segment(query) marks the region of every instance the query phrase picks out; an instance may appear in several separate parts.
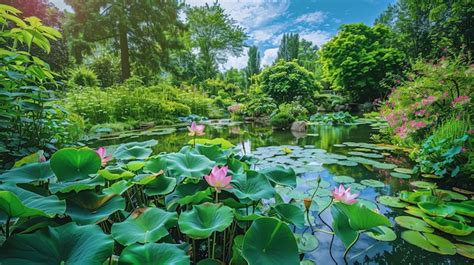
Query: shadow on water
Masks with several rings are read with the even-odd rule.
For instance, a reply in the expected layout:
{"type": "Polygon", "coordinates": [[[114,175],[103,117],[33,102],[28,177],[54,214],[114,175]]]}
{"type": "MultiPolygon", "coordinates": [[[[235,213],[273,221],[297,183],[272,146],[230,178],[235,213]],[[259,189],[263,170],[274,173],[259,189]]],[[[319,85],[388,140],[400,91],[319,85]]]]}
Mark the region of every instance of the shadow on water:
{"type": "MultiPolygon", "coordinates": [[[[246,148],[253,150],[259,147],[286,145],[311,146],[326,150],[331,153],[342,154],[347,154],[348,150],[343,147],[337,147],[333,145],[345,142],[370,142],[370,135],[374,132],[369,125],[347,126],[311,126],[307,133],[298,133],[274,130],[270,127],[254,123],[242,123],[228,126],[224,124],[215,126],[206,126],[206,138],[224,138],[235,144],[246,143],[246,148]]],[[[390,242],[379,242],[363,234],[359,241],[350,251],[348,257],[350,264],[471,264],[468,259],[459,255],[445,256],[425,251],[404,241],[400,237],[402,230],[398,225],[392,226],[397,235],[397,240],[390,242]]],[[[325,171],[318,173],[305,173],[299,177],[314,179],[318,176],[336,186],[331,176],[338,175],[352,176],[358,183],[364,179],[376,179],[388,184],[382,188],[374,188],[368,187],[361,192],[359,197],[376,203],[376,197],[380,195],[393,195],[401,190],[409,188],[409,182],[416,178],[408,180],[391,177],[389,170],[377,169],[359,164],[358,166],[349,167],[336,165],[324,165],[325,171]]],[[[176,132],[162,135],[132,135],[115,139],[90,141],[89,145],[93,147],[104,146],[112,147],[121,143],[154,139],[158,140],[158,144],[154,149],[155,153],[177,151],[190,140],[186,127],[176,127],[176,132]]],[[[319,246],[315,251],[305,254],[305,259],[313,260],[320,264],[333,264],[329,251],[331,236],[323,233],[315,233],[319,241],[319,246]]],[[[403,154],[395,154],[385,157],[386,162],[392,163],[402,167],[412,167],[410,160],[403,154]]],[[[344,247],[339,239],[335,238],[332,250],[338,264],[344,264],[343,257],[344,247]]],[[[393,224],[395,217],[403,214],[402,210],[392,209],[378,203],[379,211],[387,216],[393,224]]],[[[330,225],[332,220],[329,209],[320,216],[330,225]]],[[[315,215],[316,219],[316,228],[327,229],[315,215]]],[[[449,235],[447,239],[454,241],[449,235]]]]}

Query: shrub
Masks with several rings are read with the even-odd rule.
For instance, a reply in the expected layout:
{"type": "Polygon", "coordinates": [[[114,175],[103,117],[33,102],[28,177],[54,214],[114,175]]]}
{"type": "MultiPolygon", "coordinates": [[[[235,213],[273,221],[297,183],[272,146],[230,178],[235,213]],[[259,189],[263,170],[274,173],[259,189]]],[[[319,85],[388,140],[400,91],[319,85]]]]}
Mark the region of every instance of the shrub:
{"type": "Polygon", "coordinates": [[[94,59],[90,65],[99,80],[102,87],[108,87],[113,85],[119,82],[121,73],[120,74],[120,69],[119,65],[120,65],[119,59],[108,53],[106,53],[94,59]]]}
{"type": "Polygon", "coordinates": [[[93,87],[97,86],[98,84],[98,78],[94,71],[90,69],[85,66],[81,65],[81,66],[71,70],[69,75],[70,75],[69,85],[72,86],[93,87]]]}
{"type": "Polygon", "coordinates": [[[277,113],[271,117],[270,122],[270,124],[274,127],[282,129],[286,129],[290,127],[291,125],[295,120],[294,115],[293,117],[290,113],[284,112],[279,112],[277,113]]]}
{"type": "Polygon", "coordinates": [[[258,82],[263,92],[264,92],[279,104],[283,103],[296,101],[306,107],[313,104],[313,100],[312,97],[315,91],[319,90],[319,88],[314,81],[314,77],[312,73],[300,66],[295,62],[288,62],[281,60],[274,65],[263,70],[258,77],[258,82]]]}

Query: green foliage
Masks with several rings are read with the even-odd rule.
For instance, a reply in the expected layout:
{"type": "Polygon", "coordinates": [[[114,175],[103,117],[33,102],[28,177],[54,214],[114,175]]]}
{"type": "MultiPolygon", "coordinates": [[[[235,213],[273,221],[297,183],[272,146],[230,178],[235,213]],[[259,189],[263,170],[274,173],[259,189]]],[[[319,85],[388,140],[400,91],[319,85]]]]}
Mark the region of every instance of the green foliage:
{"type": "Polygon", "coordinates": [[[248,58],[247,65],[245,69],[246,76],[247,80],[247,88],[252,82],[252,76],[257,75],[261,72],[261,67],[260,63],[261,63],[260,53],[257,46],[251,46],[249,49],[248,54],[248,58]]]}
{"type": "Polygon", "coordinates": [[[288,62],[281,60],[274,65],[263,70],[258,77],[259,83],[263,92],[275,100],[278,104],[295,101],[306,106],[307,104],[311,104],[314,92],[319,90],[314,81],[314,77],[312,73],[300,66],[295,62],[288,62]]]}
{"type": "Polygon", "coordinates": [[[323,68],[323,78],[335,88],[342,91],[351,98],[354,102],[369,102],[377,98],[381,98],[389,92],[386,88],[380,86],[379,83],[391,73],[399,73],[403,70],[404,62],[404,54],[396,48],[393,42],[393,34],[388,27],[381,25],[370,27],[363,24],[350,24],[342,26],[338,34],[325,44],[323,48],[320,52],[321,57],[320,62],[323,68]]]}
{"type": "Polygon", "coordinates": [[[326,114],[318,113],[315,114],[310,117],[310,121],[319,124],[332,124],[336,125],[343,124],[347,124],[354,123],[356,119],[352,115],[347,112],[333,112],[335,113],[330,113],[326,114]]]}
{"type": "MultiPolygon", "coordinates": [[[[103,87],[108,87],[114,85],[120,81],[120,74],[119,61],[116,57],[109,53],[106,53],[101,55],[96,58],[94,58],[90,66],[95,74],[96,74],[100,84],[103,87]]],[[[93,86],[91,85],[85,85],[88,86],[93,86]]]]}
{"type": "Polygon", "coordinates": [[[56,145],[60,145],[73,140],[74,133],[70,126],[74,126],[67,118],[67,114],[58,106],[51,103],[56,93],[52,89],[58,85],[55,81],[56,76],[45,62],[29,53],[32,47],[37,47],[45,52],[51,51],[50,42],[62,37],[57,30],[43,25],[37,17],[28,17],[23,20],[18,17],[20,10],[4,5],[0,5],[0,85],[0,147],[0,160],[7,162],[13,157],[20,157],[41,149],[54,149],[56,145]]]}
{"type": "Polygon", "coordinates": [[[252,96],[248,95],[244,97],[249,100],[243,100],[244,104],[243,112],[246,116],[253,117],[260,117],[267,116],[274,112],[277,108],[277,104],[275,103],[273,99],[264,94],[260,93],[252,93],[252,96]]]}
{"type": "Polygon", "coordinates": [[[344,105],[348,101],[347,98],[340,95],[333,94],[329,93],[322,93],[316,92],[314,96],[314,99],[315,105],[327,111],[335,111],[338,106],[344,105]]]}
{"type": "Polygon", "coordinates": [[[316,73],[318,69],[316,68],[320,67],[318,60],[319,59],[318,52],[319,49],[317,45],[315,45],[310,41],[308,41],[304,39],[300,39],[299,43],[299,47],[297,59],[299,64],[306,69],[311,72],[316,73]]]}
{"type": "Polygon", "coordinates": [[[278,51],[277,56],[277,60],[291,61],[297,59],[298,59],[299,47],[299,34],[295,33],[287,33],[283,34],[281,42],[278,51]]]}
{"type": "Polygon", "coordinates": [[[281,104],[276,112],[272,113],[270,121],[271,125],[277,128],[285,129],[290,127],[293,122],[297,120],[306,120],[307,118],[308,110],[304,107],[300,105],[296,102],[288,103],[281,104]]]}
{"type": "Polygon", "coordinates": [[[95,87],[99,85],[98,80],[98,78],[96,74],[92,69],[88,68],[85,66],[80,66],[76,68],[71,70],[69,76],[70,74],[70,80],[69,80],[71,88],[72,87],[76,86],[89,87],[95,87]]]}

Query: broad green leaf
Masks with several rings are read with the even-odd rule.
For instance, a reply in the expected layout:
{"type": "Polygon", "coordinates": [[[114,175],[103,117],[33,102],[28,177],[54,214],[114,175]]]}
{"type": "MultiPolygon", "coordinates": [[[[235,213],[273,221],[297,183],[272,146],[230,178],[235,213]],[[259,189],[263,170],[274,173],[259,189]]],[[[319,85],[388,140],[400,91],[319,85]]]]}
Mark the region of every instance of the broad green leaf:
{"type": "Polygon", "coordinates": [[[275,218],[264,217],[254,221],[245,234],[242,250],[243,256],[249,265],[276,264],[295,265],[299,264],[298,246],[294,236],[287,224],[275,218]]]}
{"type": "Polygon", "coordinates": [[[430,225],[442,231],[453,235],[462,236],[466,236],[470,234],[471,234],[474,229],[474,228],[468,225],[455,221],[450,220],[442,217],[424,217],[423,220],[430,225]]]}
{"type": "Polygon", "coordinates": [[[385,184],[382,182],[377,180],[371,179],[365,179],[360,182],[360,183],[364,185],[373,187],[377,188],[381,187],[385,187],[385,184]]]}
{"type": "Polygon", "coordinates": [[[444,204],[429,202],[421,202],[417,204],[420,209],[426,213],[433,216],[439,216],[446,217],[454,215],[456,212],[455,208],[443,203],[444,204]]]}
{"type": "Polygon", "coordinates": [[[234,175],[231,184],[233,188],[229,191],[233,193],[240,199],[249,199],[255,201],[262,199],[270,199],[274,195],[275,191],[265,176],[255,171],[249,171],[245,174],[240,174],[234,175]]]}
{"type": "Polygon", "coordinates": [[[421,233],[417,231],[405,231],[400,235],[404,240],[411,244],[419,247],[427,251],[438,253],[442,255],[453,255],[456,253],[456,249],[454,245],[449,241],[439,236],[433,234],[427,233],[421,233]]]}
{"type": "Polygon", "coordinates": [[[78,149],[72,148],[65,148],[60,150],[53,154],[50,161],[51,167],[53,171],[57,177],[59,182],[64,181],[71,181],[83,179],[88,178],[92,174],[97,173],[101,166],[101,160],[98,154],[94,150],[87,148],[82,148],[78,149]]]}
{"type": "Polygon", "coordinates": [[[295,225],[296,227],[303,228],[305,220],[304,219],[304,213],[302,209],[295,205],[291,204],[277,204],[273,209],[280,219],[288,223],[295,225]]]}
{"type": "Polygon", "coordinates": [[[413,217],[409,216],[399,216],[395,217],[395,222],[399,225],[405,228],[416,231],[432,233],[434,230],[433,228],[429,226],[426,222],[418,218],[413,217]]]}
{"type": "Polygon", "coordinates": [[[342,241],[346,248],[354,242],[358,237],[358,232],[351,228],[348,217],[337,207],[333,205],[331,208],[332,218],[333,216],[333,221],[332,225],[335,235],[342,241]]]}
{"type": "Polygon", "coordinates": [[[208,139],[198,138],[196,139],[191,139],[188,143],[189,145],[193,145],[194,143],[204,145],[216,145],[221,146],[222,149],[228,149],[234,147],[235,145],[230,142],[229,141],[222,138],[208,139]]]}
{"type": "Polygon", "coordinates": [[[175,265],[190,265],[190,258],[182,248],[177,245],[166,243],[148,243],[143,245],[138,244],[134,244],[127,247],[123,250],[119,258],[118,265],[137,265],[135,264],[146,265],[166,264],[175,265]]]}
{"type": "Polygon", "coordinates": [[[168,229],[177,224],[178,216],[176,212],[171,213],[158,208],[141,208],[134,211],[125,221],[118,223],[114,223],[112,227],[111,233],[115,240],[116,240],[121,244],[127,246],[136,243],[153,243],[168,235],[168,229]]]}
{"type": "Polygon", "coordinates": [[[0,259],[4,265],[17,264],[32,264],[39,265],[60,264],[81,265],[86,264],[97,265],[101,265],[106,259],[112,255],[114,242],[110,235],[104,234],[100,227],[95,225],[91,225],[79,226],[72,222],[58,227],[48,227],[30,234],[17,234],[9,238],[0,249],[0,259]]]}
{"type": "Polygon", "coordinates": [[[277,167],[268,167],[260,171],[260,173],[267,177],[269,181],[273,182],[276,184],[284,185],[287,186],[296,187],[296,175],[293,169],[292,168],[284,169],[286,168],[279,166],[275,166],[277,167]]]}
{"type": "Polygon", "coordinates": [[[145,185],[145,189],[144,191],[147,195],[151,196],[160,195],[166,195],[172,192],[176,186],[177,182],[176,178],[168,177],[164,175],[159,175],[161,176],[156,177],[156,179],[149,183],[145,185]]]}
{"type": "Polygon", "coordinates": [[[54,178],[54,174],[50,166],[50,162],[44,162],[42,163],[37,162],[33,163],[29,163],[12,169],[0,175],[0,181],[5,182],[23,183],[27,183],[40,180],[46,180],[54,178]]]}
{"type": "Polygon", "coordinates": [[[303,234],[295,234],[295,236],[297,243],[299,252],[302,253],[310,252],[314,250],[319,246],[319,242],[315,235],[314,235],[310,233],[305,233],[303,234]]]}
{"type": "Polygon", "coordinates": [[[349,221],[349,225],[350,225],[352,229],[357,231],[366,230],[379,226],[391,226],[390,221],[383,215],[371,210],[360,204],[354,204],[350,205],[339,202],[332,204],[346,215],[349,221]]]}
{"type": "Polygon", "coordinates": [[[388,196],[382,195],[384,196],[379,196],[377,197],[377,201],[382,204],[385,205],[395,208],[404,208],[409,205],[408,204],[404,202],[400,201],[401,200],[397,197],[388,196]]]}
{"type": "Polygon", "coordinates": [[[99,195],[92,191],[82,191],[77,194],[70,196],[66,201],[67,205],[66,212],[71,218],[74,221],[79,224],[89,224],[98,223],[108,218],[112,214],[117,211],[125,209],[125,199],[119,196],[109,195],[99,195]]]}
{"type": "Polygon", "coordinates": [[[200,239],[209,237],[215,231],[221,232],[231,225],[234,215],[234,211],[232,208],[219,204],[206,203],[199,205],[194,205],[191,211],[181,212],[178,222],[181,232],[192,238],[200,239]]]}
{"type": "Polygon", "coordinates": [[[171,175],[177,178],[182,178],[186,177],[198,179],[202,179],[206,175],[210,173],[212,168],[216,163],[212,161],[206,157],[202,155],[190,153],[182,154],[184,153],[173,153],[166,157],[168,168],[166,168],[170,171],[171,175]]]}
{"type": "Polygon", "coordinates": [[[474,246],[470,245],[462,244],[454,244],[456,248],[457,253],[461,255],[470,259],[474,259],[474,246]]]}
{"type": "Polygon", "coordinates": [[[376,227],[376,229],[370,230],[364,234],[366,234],[366,235],[380,241],[394,241],[397,237],[395,233],[391,228],[383,226],[378,226],[380,227],[376,227]]]}

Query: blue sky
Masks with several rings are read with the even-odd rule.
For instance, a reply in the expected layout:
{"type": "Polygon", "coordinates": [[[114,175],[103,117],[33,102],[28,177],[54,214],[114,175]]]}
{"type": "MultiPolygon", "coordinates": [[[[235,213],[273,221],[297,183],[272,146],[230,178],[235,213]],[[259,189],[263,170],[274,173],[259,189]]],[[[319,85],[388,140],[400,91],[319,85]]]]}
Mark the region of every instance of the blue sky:
{"type": "MultiPolygon", "coordinates": [[[[329,40],[337,31],[341,24],[362,22],[371,26],[376,18],[386,7],[389,3],[393,3],[397,0],[220,0],[219,3],[234,20],[238,24],[244,27],[249,37],[247,45],[257,45],[261,51],[263,64],[271,64],[276,57],[277,49],[283,33],[292,32],[299,33],[302,38],[309,40],[320,46],[329,40]]],[[[230,57],[227,63],[221,66],[222,70],[232,67],[241,68],[245,67],[248,57],[244,54],[240,57],[230,57]]],[[[196,5],[212,4],[215,0],[185,0],[189,5],[196,5]]],[[[51,0],[58,8],[70,10],[63,0],[51,0]]]]}

